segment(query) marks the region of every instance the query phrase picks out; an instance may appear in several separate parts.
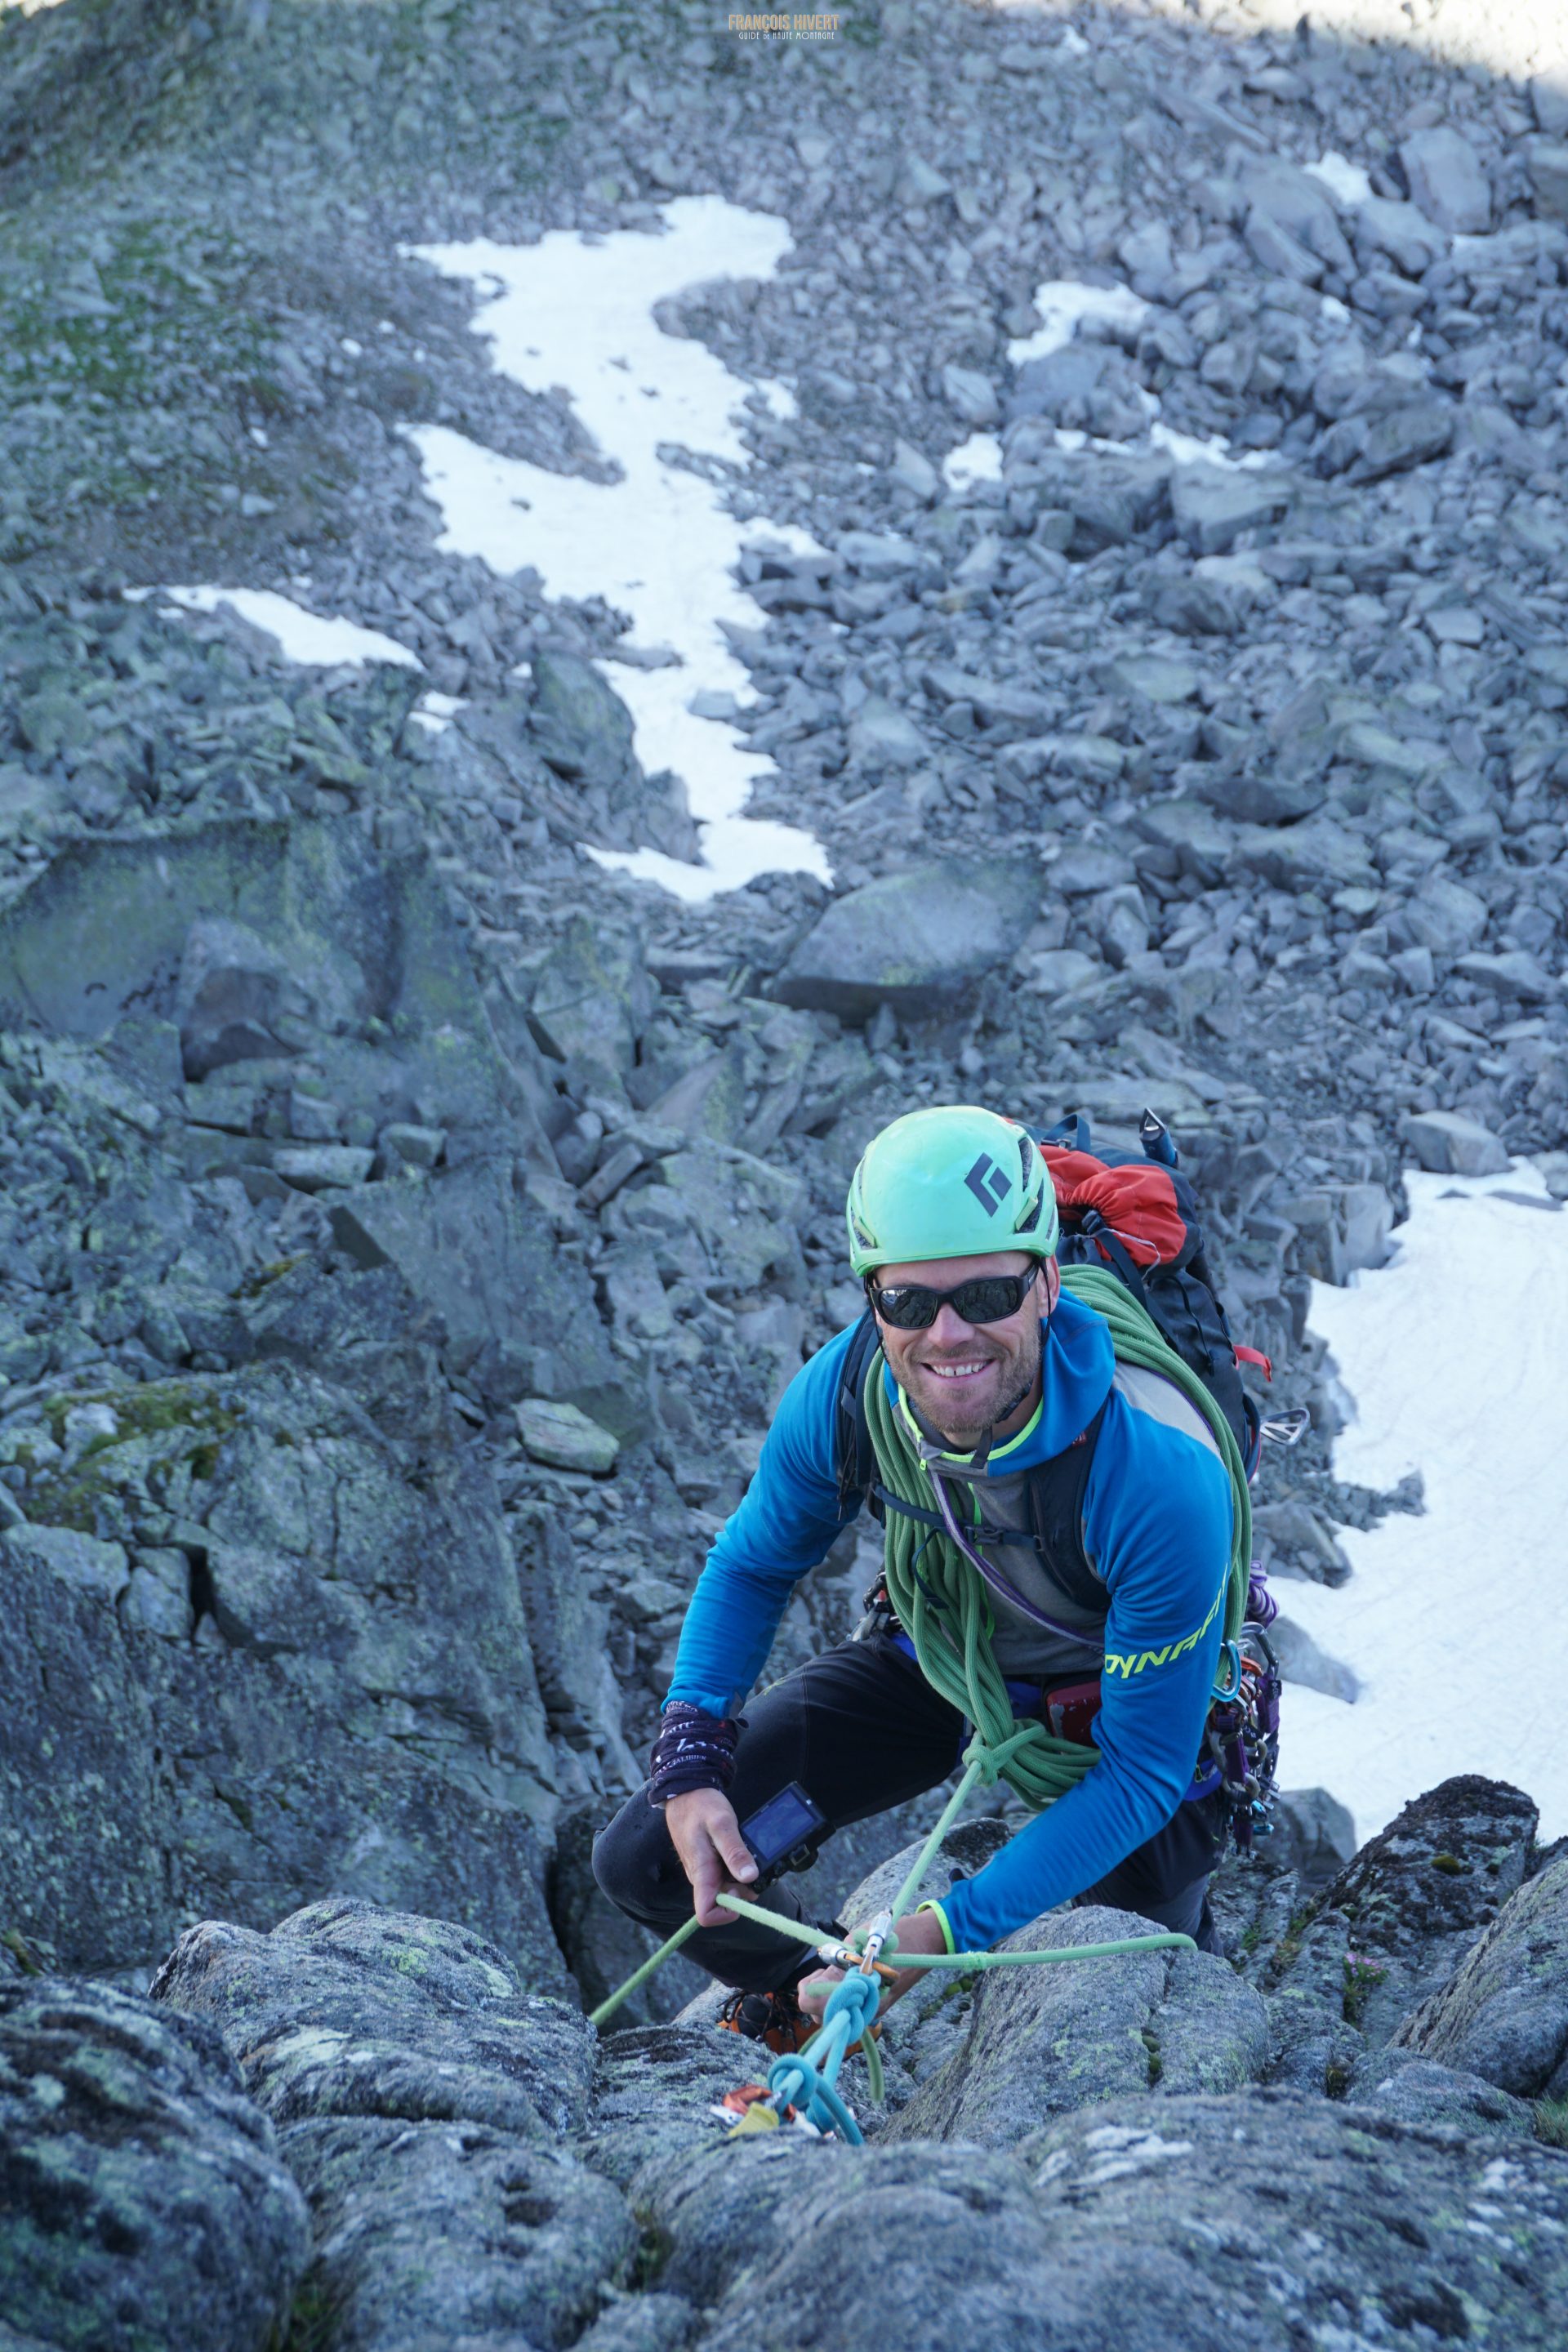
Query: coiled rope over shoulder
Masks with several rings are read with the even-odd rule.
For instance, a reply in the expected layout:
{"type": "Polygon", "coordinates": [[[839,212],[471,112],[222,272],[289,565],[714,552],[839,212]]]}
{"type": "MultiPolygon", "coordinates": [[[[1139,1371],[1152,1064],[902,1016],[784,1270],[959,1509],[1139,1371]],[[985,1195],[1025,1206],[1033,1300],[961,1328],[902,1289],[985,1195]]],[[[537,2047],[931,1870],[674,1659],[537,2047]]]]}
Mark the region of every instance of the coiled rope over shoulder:
{"type": "MultiPolygon", "coordinates": [[[[1058,1738],[1037,1720],[1017,1721],[992,1647],[994,1617],[984,1584],[949,1537],[896,1511],[888,1512],[885,1567],[889,1601],[913,1643],[924,1677],[975,1727],[970,1755],[984,1755],[991,1776],[1004,1778],[1027,1805],[1039,1811],[1068,1792],[1098,1761],[1098,1750],[1058,1738]]],[[[1251,1552],[1251,1504],[1244,1466],[1229,1425],[1200,1378],[1167,1343],[1148,1314],[1115,1276],[1095,1267],[1062,1268],[1062,1287],[1109,1323],[1118,1363],[1157,1372],[1172,1381],[1205,1418],[1229,1472],[1235,1498],[1233,1542],[1226,1593],[1223,1639],[1235,1643],[1245,1617],[1251,1552]]],[[[868,1427],[885,1486],[902,1500],[929,1516],[934,1497],[930,1476],[886,1389],[880,1350],[868,1366],[865,1393],[868,1427]]]]}

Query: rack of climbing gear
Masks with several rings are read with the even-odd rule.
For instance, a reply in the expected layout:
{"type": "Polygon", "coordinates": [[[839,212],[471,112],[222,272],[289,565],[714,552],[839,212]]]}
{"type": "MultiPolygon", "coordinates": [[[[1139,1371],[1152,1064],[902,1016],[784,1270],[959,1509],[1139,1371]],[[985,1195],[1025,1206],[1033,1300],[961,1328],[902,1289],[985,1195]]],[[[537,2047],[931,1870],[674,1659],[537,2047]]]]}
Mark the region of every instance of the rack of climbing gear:
{"type": "Polygon", "coordinates": [[[1265,1630],[1277,1613],[1277,1603],[1265,1592],[1266,1616],[1250,1616],[1237,1643],[1226,1644],[1221,1675],[1229,1670],[1230,1688],[1216,1694],[1206,1720],[1203,1780],[1223,1798],[1230,1835],[1240,1853],[1250,1852],[1256,1835],[1268,1832],[1279,1754],[1282,1683],[1277,1655],[1265,1630]]]}

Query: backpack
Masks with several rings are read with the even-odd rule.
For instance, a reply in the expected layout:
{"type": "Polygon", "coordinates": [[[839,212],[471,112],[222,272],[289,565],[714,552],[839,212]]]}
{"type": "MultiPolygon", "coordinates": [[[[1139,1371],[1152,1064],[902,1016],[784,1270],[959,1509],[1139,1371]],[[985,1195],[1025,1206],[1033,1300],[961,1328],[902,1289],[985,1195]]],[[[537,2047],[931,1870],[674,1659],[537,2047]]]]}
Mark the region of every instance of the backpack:
{"type": "Polygon", "coordinates": [[[1175,1142],[1153,1112],[1145,1109],[1139,1129],[1142,1158],[1112,1150],[1092,1150],[1088,1119],[1075,1113],[1037,1138],[1056,1190],[1062,1229],[1058,1255],[1060,1264],[1102,1265],[1114,1273],[1152,1318],[1166,1342],[1201,1379],[1230,1426],[1249,1480],[1255,1475],[1261,1447],[1261,1422],[1257,1407],[1242,1388],[1239,1365],[1249,1361],[1271,1379],[1272,1364],[1260,1351],[1236,1345],[1206,1263],[1195,1195],[1179,1167],[1175,1142]]]}
{"type": "MultiPolygon", "coordinates": [[[[1058,1263],[1100,1266],[1115,1275],[1150,1315],[1165,1340],[1200,1377],[1232,1429],[1248,1480],[1254,1475],[1262,1446],[1258,1407],[1243,1390],[1238,1365],[1250,1361],[1271,1378],[1272,1365],[1259,1351],[1236,1345],[1206,1264],[1195,1194],[1179,1168],[1176,1146],[1163,1120],[1146,1109],[1139,1129],[1142,1157],[1112,1150],[1093,1150],[1088,1118],[1075,1112],[1049,1130],[1031,1130],[1050,1172],[1061,1222],[1058,1263]]],[[[874,1318],[868,1307],[847,1350],[837,1402],[838,1486],[843,1507],[858,1494],[879,1520],[888,1503],[880,1488],[863,1403],[866,1377],[879,1342],[874,1318]]],[[[1030,1486],[1034,1541],[1051,1555],[1069,1589],[1078,1584],[1070,1535],[1093,1447],[1079,1443],[1030,1486]]]]}

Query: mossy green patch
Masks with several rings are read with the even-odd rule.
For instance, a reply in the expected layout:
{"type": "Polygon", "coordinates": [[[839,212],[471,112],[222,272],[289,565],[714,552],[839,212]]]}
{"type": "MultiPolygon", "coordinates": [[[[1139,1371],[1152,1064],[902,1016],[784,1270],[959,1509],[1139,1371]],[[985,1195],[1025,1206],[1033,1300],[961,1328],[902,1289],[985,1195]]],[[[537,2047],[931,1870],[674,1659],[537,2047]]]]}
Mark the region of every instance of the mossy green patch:
{"type": "Polygon", "coordinates": [[[655,2286],[667,2265],[673,2251],[673,2238],[661,2228],[645,2222],[640,2231],[637,2246],[632,2259],[630,2284],[635,2290],[646,2292],[655,2286]]]}
{"type": "Polygon", "coordinates": [[[209,1390],[184,1381],[172,1380],[102,1391],[58,1394],[47,1400],[43,1408],[57,1443],[63,1443],[68,1413],[87,1405],[102,1404],[114,1412],[118,1431],[95,1436],[83,1450],[82,1460],[136,1438],[146,1438],[184,1429],[226,1433],[237,1425],[238,1413],[209,1390]]]}
{"type": "Polygon", "coordinates": [[[1342,2012],[1345,2021],[1354,2026],[1360,2025],[1373,1991],[1386,1979],[1388,1972],[1386,1965],[1347,1952],[1343,1966],[1343,1987],[1342,2012]]]}
{"type": "Polygon", "coordinates": [[[85,1534],[111,1535],[119,1530],[103,1523],[103,1512],[116,1494],[146,1477],[149,1484],[166,1483],[171,1458],[185,1466],[188,1477],[209,1478],[216,1469],[225,1437],[239,1424],[240,1412],[212,1391],[180,1380],[100,1391],[57,1395],[46,1401],[44,1411],[57,1442],[63,1442],[67,1413],[88,1404],[104,1404],[114,1413],[117,1428],[92,1436],[70,1466],[42,1481],[28,1492],[28,1516],[37,1523],[69,1528],[85,1534]]]}
{"type": "Polygon", "coordinates": [[[183,387],[210,384],[216,376],[254,380],[268,373],[271,342],[265,325],[242,298],[253,263],[237,240],[227,237],[201,244],[152,223],[135,223],[72,260],[51,249],[16,245],[10,257],[5,365],[11,393],[26,397],[46,388],[108,396],[115,404],[177,400],[183,387]]]}
{"type": "Polygon", "coordinates": [[[317,2278],[309,2274],[295,2294],[281,2352],[326,2352],[337,2341],[349,2300],[342,2290],[331,2290],[317,2278]]]}
{"type": "Polygon", "coordinates": [[[1533,2111],[1534,2135],[1537,2139],[1552,2147],[1568,2150],[1568,2100],[1542,2100],[1536,2103],[1533,2111]]]}
{"type": "Polygon", "coordinates": [[[10,1952],[23,1973],[28,1976],[40,1976],[51,1973],[56,1964],[54,1947],[42,1945],[17,1928],[10,1927],[0,1932],[0,1946],[10,1952]]]}

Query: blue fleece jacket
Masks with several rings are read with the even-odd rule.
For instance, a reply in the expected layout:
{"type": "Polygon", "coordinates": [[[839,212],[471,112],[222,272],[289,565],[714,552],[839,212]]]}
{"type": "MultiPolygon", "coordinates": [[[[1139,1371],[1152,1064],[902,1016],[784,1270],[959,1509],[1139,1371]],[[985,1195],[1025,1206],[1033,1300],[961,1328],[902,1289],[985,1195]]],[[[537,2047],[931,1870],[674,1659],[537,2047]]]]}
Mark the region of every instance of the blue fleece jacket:
{"type": "MultiPolygon", "coordinates": [[[[991,1457],[998,1475],[1024,1470],[1068,1447],[1108,1398],[1083,1504],[1086,1551],[1109,1596],[1100,1710],[1092,1732],[1100,1759],[1076,1789],[1027,1824],[973,1879],[956,1885],[941,1905],[958,1948],[982,1949],[1095,1883],[1171,1819],[1192,1780],[1217,1661],[1234,1507],[1227,1471],[1196,1437],[1113,1392],[1114,1358],[1108,1326],[1090,1309],[1064,1294],[1054,1311],[1042,1354],[1042,1406],[1025,1432],[991,1457]]],[[[761,1672],[795,1581],[821,1560],[860,1507],[840,1513],[837,1496],[836,1401],[848,1331],[803,1366],[784,1396],[747,1494],[716,1537],[684,1622],[668,1699],[733,1715],[761,1672]]]]}

